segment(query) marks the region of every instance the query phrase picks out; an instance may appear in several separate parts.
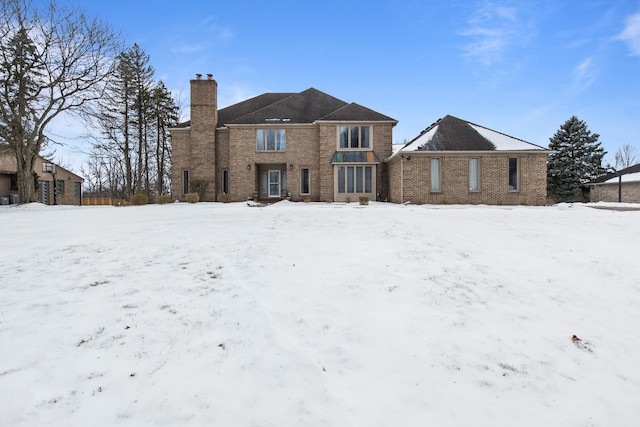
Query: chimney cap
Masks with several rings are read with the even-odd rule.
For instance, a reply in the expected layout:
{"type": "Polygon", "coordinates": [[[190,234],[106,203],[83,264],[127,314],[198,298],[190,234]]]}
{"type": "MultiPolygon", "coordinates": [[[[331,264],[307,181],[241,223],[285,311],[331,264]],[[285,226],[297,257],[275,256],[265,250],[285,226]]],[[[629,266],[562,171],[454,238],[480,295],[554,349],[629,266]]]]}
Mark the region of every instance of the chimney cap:
{"type": "Polygon", "coordinates": [[[196,78],[197,80],[201,80],[202,74],[196,74],[196,78]]]}

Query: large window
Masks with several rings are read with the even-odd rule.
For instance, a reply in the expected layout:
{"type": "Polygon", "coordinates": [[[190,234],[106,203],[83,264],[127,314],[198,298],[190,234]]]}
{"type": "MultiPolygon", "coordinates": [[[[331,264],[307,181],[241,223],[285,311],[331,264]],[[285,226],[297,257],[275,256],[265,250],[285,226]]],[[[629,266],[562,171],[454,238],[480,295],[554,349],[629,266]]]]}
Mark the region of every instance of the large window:
{"type": "Polygon", "coordinates": [[[301,182],[300,193],[303,194],[309,194],[310,192],[310,169],[308,168],[302,168],[301,171],[301,182]]]}
{"type": "Polygon", "coordinates": [[[517,191],[519,188],[519,163],[517,158],[508,158],[509,170],[509,182],[508,187],[510,191],[517,191]]]}
{"type": "Polygon", "coordinates": [[[65,181],[61,180],[56,180],[56,192],[57,196],[63,196],[65,192],[65,181]]]}
{"type": "Polygon", "coordinates": [[[338,193],[373,193],[373,166],[338,166],[338,193]]]}
{"type": "Polygon", "coordinates": [[[73,184],[74,193],[74,197],[79,198],[81,195],[81,183],[79,182],[74,182],[73,184]]]}
{"type": "Polygon", "coordinates": [[[441,192],[441,163],[440,158],[432,158],[430,162],[430,166],[431,171],[430,175],[431,179],[431,192],[441,192]]]}
{"type": "Polygon", "coordinates": [[[480,174],[479,171],[479,158],[471,158],[469,161],[469,190],[473,192],[479,191],[480,174]]]}
{"type": "Polygon", "coordinates": [[[256,149],[259,151],[284,151],[286,147],[286,138],[284,129],[257,129],[256,136],[256,149]]]}
{"type": "Polygon", "coordinates": [[[340,126],[339,130],[340,132],[340,139],[339,144],[340,148],[370,148],[370,126],[340,126]]]}

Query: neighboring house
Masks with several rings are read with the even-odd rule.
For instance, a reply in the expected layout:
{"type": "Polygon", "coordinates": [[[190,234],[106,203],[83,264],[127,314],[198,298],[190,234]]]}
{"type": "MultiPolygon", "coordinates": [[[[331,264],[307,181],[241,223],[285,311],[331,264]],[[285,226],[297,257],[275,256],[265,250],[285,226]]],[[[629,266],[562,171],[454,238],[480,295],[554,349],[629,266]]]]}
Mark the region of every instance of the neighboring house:
{"type": "MultiPolygon", "coordinates": [[[[45,204],[54,204],[54,184],[55,190],[56,205],[81,205],[81,198],[83,178],[59,166],[55,165],[55,185],[54,182],[54,173],[44,172],[43,165],[53,165],[42,157],[37,156],[34,167],[34,171],[37,176],[38,186],[37,190],[38,194],[38,201],[45,204]]],[[[4,148],[0,153],[0,197],[11,197],[12,202],[16,199],[18,193],[17,176],[16,174],[17,170],[15,155],[4,148]]]]}
{"type": "Polygon", "coordinates": [[[590,190],[590,202],[617,202],[640,203],[640,163],[615,172],[609,173],[588,183],[590,190]]]}
{"type": "Polygon", "coordinates": [[[387,160],[390,180],[390,201],[398,203],[435,204],[466,204],[543,205],[547,203],[547,158],[550,151],[545,148],[448,115],[431,125],[387,160]]]}
{"type": "Polygon", "coordinates": [[[202,192],[205,201],[216,201],[223,193],[235,201],[243,201],[253,197],[261,200],[279,200],[286,197],[292,200],[331,201],[358,200],[358,196],[367,196],[372,200],[388,197],[386,169],[383,161],[392,154],[392,128],[397,124],[396,120],[355,103],[348,103],[312,88],[298,93],[267,93],[219,110],[217,106],[217,84],[210,74],[205,80],[199,75],[190,82],[191,98],[191,120],[170,129],[172,144],[172,196],[183,201],[187,192],[202,192]]]}

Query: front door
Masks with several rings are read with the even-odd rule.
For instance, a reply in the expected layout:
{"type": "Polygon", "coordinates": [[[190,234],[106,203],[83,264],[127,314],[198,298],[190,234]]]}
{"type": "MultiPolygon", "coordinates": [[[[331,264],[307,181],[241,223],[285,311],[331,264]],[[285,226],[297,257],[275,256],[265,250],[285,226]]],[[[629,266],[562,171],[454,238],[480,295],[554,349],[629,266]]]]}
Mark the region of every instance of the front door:
{"type": "Polygon", "coordinates": [[[273,197],[281,197],[281,187],[280,170],[268,170],[268,197],[272,198],[273,197]]]}

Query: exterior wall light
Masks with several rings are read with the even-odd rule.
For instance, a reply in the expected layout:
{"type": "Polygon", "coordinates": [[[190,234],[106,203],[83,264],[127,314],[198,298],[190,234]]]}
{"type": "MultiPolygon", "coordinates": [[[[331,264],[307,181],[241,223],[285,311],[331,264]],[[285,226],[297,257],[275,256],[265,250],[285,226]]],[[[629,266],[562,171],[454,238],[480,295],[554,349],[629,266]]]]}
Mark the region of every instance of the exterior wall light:
{"type": "Polygon", "coordinates": [[[248,164],[247,166],[247,170],[251,170],[251,164],[248,164]]]}

